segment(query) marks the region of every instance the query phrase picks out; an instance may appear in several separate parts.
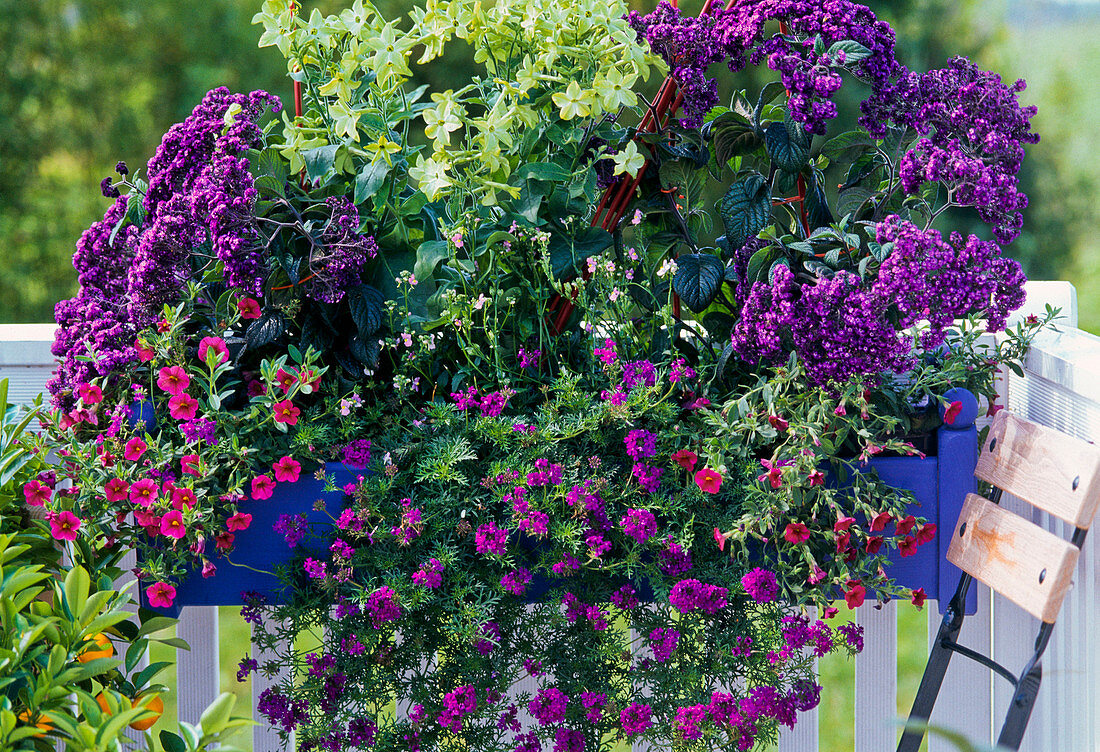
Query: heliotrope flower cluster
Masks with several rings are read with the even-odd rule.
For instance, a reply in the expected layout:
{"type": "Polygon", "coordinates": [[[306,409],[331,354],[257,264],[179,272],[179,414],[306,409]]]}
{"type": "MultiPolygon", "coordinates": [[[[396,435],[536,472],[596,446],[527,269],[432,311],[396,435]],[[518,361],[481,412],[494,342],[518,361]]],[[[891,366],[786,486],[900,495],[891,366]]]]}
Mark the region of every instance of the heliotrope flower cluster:
{"type": "Polygon", "coordinates": [[[1007,244],[1017,237],[1023,222],[1021,210],[1027,206],[1027,197],[1019,190],[1017,177],[1024,155],[1024,145],[1038,143],[1039,136],[1031,132],[1030,121],[1038,110],[1033,106],[1021,107],[1017,97],[1027,87],[1023,79],[1006,86],[996,74],[982,70],[965,58],[952,58],[946,68],[922,73],[908,72],[890,86],[879,90],[861,105],[864,114],[860,122],[873,135],[881,137],[889,125],[909,127],[924,135],[902,158],[900,172],[903,188],[909,194],[918,194],[926,181],[940,182],[951,190],[953,203],[976,208],[981,218],[992,226],[995,238],[1007,244]]]}
{"type": "Polygon", "coordinates": [[[745,293],[740,317],[730,334],[734,350],[744,361],[784,362],[791,351],[797,352],[814,384],[841,383],[854,376],[907,371],[917,357],[907,327],[922,325],[922,347],[931,349],[941,344],[956,319],[972,314],[985,317],[988,332],[1003,330],[1008,314],[1023,304],[1025,278],[1018,263],[1002,256],[996,243],[954,233],[946,241],[936,229],[922,230],[910,222],[891,215],[876,227],[876,241],[894,246],[876,274],[868,281],[845,269],[810,282],[797,280],[789,266],[776,265],[768,281],[756,282],[745,293]]]}
{"type": "Polygon", "coordinates": [[[778,72],[789,94],[790,115],[812,133],[824,133],[827,120],[837,117],[836,105],[829,99],[841,86],[840,68],[847,66],[877,89],[902,71],[894,56],[895,37],[892,29],[865,6],[843,0],[830,0],[824,3],[801,0],[759,0],[737,3],[729,9],[716,2],[710,11],[697,17],[686,16],[666,0],[662,0],[651,14],[629,13],[631,28],[668,62],[684,100],[685,127],[696,127],[718,101],[717,82],[705,74],[712,63],[725,61],[731,72],[743,69],[747,62],[757,65],[766,59],[769,67],[778,72]],[[835,43],[843,41],[859,42],[869,55],[848,61],[843,51],[831,56],[826,51],[835,43]],[[787,26],[785,32],[764,39],[766,23],[777,19],[787,26]],[[814,39],[821,38],[826,53],[814,52],[814,39]]]}

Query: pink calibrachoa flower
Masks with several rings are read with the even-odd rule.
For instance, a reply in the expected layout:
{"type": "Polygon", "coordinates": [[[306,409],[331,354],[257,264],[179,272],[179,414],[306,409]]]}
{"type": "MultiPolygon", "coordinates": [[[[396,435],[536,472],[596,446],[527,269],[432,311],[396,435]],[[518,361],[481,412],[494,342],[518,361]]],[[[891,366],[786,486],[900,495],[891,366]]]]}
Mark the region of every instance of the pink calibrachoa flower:
{"type": "Polygon", "coordinates": [[[937,530],[937,525],[934,523],[927,523],[918,528],[916,536],[918,543],[922,545],[929,542],[935,538],[937,530]]]}
{"type": "Polygon", "coordinates": [[[898,550],[901,557],[908,557],[917,554],[918,544],[916,537],[912,536],[907,536],[898,542],[898,550]]]}
{"type": "Polygon", "coordinates": [[[125,444],[124,455],[125,459],[129,461],[137,461],[147,449],[148,445],[139,437],[134,436],[125,444]]]}
{"type": "Polygon", "coordinates": [[[134,341],[134,346],[140,362],[148,362],[152,360],[156,353],[142,340],[139,338],[134,341]]]}
{"type": "Polygon", "coordinates": [[[963,405],[961,401],[953,401],[945,408],[943,416],[943,422],[947,425],[953,425],[962,410],[963,405]]]}
{"type": "Polygon", "coordinates": [[[871,536],[866,539],[865,550],[868,554],[874,555],[878,553],[884,542],[884,538],[881,536],[871,536]]]}
{"type": "Polygon", "coordinates": [[[246,320],[259,318],[261,314],[259,303],[254,298],[246,297],[236,303],[242,319],[246,320]]]}
{"type": "Polygon", "coordinates": [[[860,579],[847,580],[844,597],[848,608],[855,609],[864,603],[866,591],[860,579]]]}
{"type": "Polygon", "coordinates": [[[815,470],[809,473],[807,477],[810,486],[823,486],[825,483],[825,477],[823,472],[815,469],[815,470]]]}
{"type": "Polygon", "coordinates": [[[760,463],[767,472],[757,477],[759,481],[767,480],[773,489],[778,489],[782,487],[782,467],[790,463],[787,461],[782,461],[774,463],[767,459],[761,459],[760,463]]]}
{"type": "Polygon", "coordinates": [[[72,541],[76,540],[82,520],[69,511],[65,510],[57,514],[50,520],[51,528],[51,534],[55,540],[59,540],[72,541]]]}
{"type": "Polygon", "coordinates": [[[203,338],[200,342],[198,349],[198,355],[201,361],[207,361],[208,355],[213,351],[215,363],[220,364],[226,362],[229,358],[228,349],[224,340],[219,337],[212,337],[208,336],[203,338]]]}
{"type": "MultiPolygon", "coordinates": [[[[252,519],[252,514],[238,512],[227,519],[226,526],[229,531],[241,531],[245,530],[251,525],[252,519]]],[[[230,536],[230,544],[232,541],[232,536],[230,536]]],[[[219,547],[222,547],[219,541],[219,547]]]]}
{"type": "Polygon", "coordinates": [[[881,531],[885,528],[886,524],[893,520],[892,514],[885,512],[880,512],[873,518],[870,524],[870,532],[876,532],[881,531]]]}
{"type": "Polygon", "coordinates": [[[183,473],[199,477],[203,474],[199,471],[200,457],[196,454],[188,454],[180,458],[181,470],[183,473]]]}
{"type": "Polygon", "coordinates": [[[296,482],[300,476],[301,466],[299,462],[288,456],[284,456],[278,460],[273,465],[273,470],[275,475],[275,479],[280,482],[296,482]]]}
{"type": "Polygon", "coordinates": [[[923,588],[919,588],[911,591],[911,603],[920,610],[923,606],[927,597],[927,596],[923,588]]]}
{"type": "Polygon", "coordinates": [[[842,532],[846,531],[856,522],[855,518],[847,516],[841,516],[834,524],[834,532],[842,532]]]}
{"type": "Polygon", "coordinates": [[[114,502],[122,501],[127,498],[129,491],[129,484],[124,480],[120,478],[113,478],[105,484],[104,494],[107,501],[114,502]]]}
{"type": "Polygon", "coordinates": [[[268,475],[261,475],[252,479],[251,484],[251,495],[253,499],[258,500],[270,499],[277,484],[268,475]]]}
{"type": "Polygon", "coordinates": [[[798,522],[794,522],[787,525],[784,531],[783,536],[788,543],[795,544],[799,544],[804,542],[810,538],[810,530],[804,523],[798,522]]]}
{"type": "Polygon", "coordinates": [[[202,560],[203,563],[201,573],[203,578],[209,578],[214,576],[216,572],[216,566],[212,562],[204,558],[202,560]]]}
{"type": "Polygon", "coordinates": [[[288,393],[298,381],[297,376],[281,368],[276,372],[275,380],[276,385],[285,393],[288,393]]]}
{"type": "Polygon", "coordinates": [[[715,526],[713,533],[714,538],[720,550],[723,551],[727,540],[727,536],[721,532],[719,528],[715,526]]]}
{"type": "Polygon", "coordinates": [[[183,394],[190,384],[190,378],[184,369],[179,366],[168,366],[160,369],[157,382],[158,386],[167,393],[173,396],[177,396],[183,394]]]}
{"type": "Polygon", "coordinates": [[[47,485],[37,480],[33,480],[23,485],[23,491],[27,505],[30,506],[40,507],[50,500],[52,492],[47,485]]]}
{"type": "Polygon", "coordinates": [[[185,507],[192,508],[197,504],[197,498],[195,492],[189,488],[182,488],[176,487],[171,490],[171,504],[174,509],[181,510],[185,507]]]}
{"type": "Polygon", "coordinates": [[[290,426],[296,425],[300,411],[290,400],[284,400],[274,404],[273,409],[275,422],[280,423],[284,423],[290,426]]]}
{"type": "Polygon", "coordinates": [[[159,608],[166,608],[171,607],[176,595],[176,588],[168,583],[162,582],[157,582],[146,588],[146,595],[151,606],[159,608]]]}
{"type": "Polygon", "coordinates": [[[101,388],[93,384],[83,383],[77,386],[77,390],[80,400],[87,406],[93,405],[102,402],[103,398],[103,394],[101,388]]]}
{"type": "Polygon", "coordinates": [[[687,449],[681,449],[674,453],[671,457],[672,462],[678,465],[690,473],[693,470],[698,460],[697,454],[687,449]]]}
{"type": "Polygon", "coordinates": [[[233,546],[235,537],[233,533],[226,531],[221,531],[215,535],[215,545],[218,550],[224,551],[229,549],[233,546]]]}
{"type": "Polygon", "coordinates": [[[789,426],[789,422],[778,415],[769,415],[768,421],[771,426],[778,431],[786,430],[789,426]]]}
{"type": "Polygon", "coordinates": [[[159,489],[157,483],[150,479],[141,479],[132,484],[129,491],[129,497],[132,502],[142,507],[148,508],[155,502],[159,495],[159,489]]]}
{"type": "Polygon", "coordinates": [[[718,493],[722,483],[722,475],[713,469],[705,468],[695,472],[694,479],[699,488],[705,493],[714,494],[718,493]]]}
{"type": "Polygon", "coordinates": [[[895,535],[900,536],[908,535],[916,524],[916,519],[913,515],[909,515],[902,519],[896,522],[895,535]]]}
{"type": "Polygon", "coordinates": [[[177,395],[171,397],[168,403],[170,414],[173,419],[180,420],[193,420],[196,416],[198,405],[198,400],[185,393],[177,395]]]}
{"type": "Polygon", "coordinates": [[[182,514],[179,510],[174,510],[167,513],[161,518],[160,531],[163,536],[179,540],[186,535],[186,527],[183,521],[182,514]]]}

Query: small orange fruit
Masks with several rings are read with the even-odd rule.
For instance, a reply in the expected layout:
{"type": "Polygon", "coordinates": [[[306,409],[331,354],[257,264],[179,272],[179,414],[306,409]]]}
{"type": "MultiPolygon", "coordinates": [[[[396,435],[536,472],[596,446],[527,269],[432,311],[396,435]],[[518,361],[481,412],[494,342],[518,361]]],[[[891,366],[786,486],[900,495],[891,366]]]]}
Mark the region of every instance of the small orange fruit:
{"type": "Polygon", "coordinates": [[[94,642],[98,649],[90,646],[77,655],[77,661],[84,663],[101,658],[111,658],[115,653],[113,644],[109,638],[104,633],[97,633],[89,642],[94,642]]]}
{"type": "MultiPolygon", "coordinates": [[[[100,692],[95,698],[97,703],[105,715],[109,716],[114,715],[108,704],[105,692],[100,692]]],[[[125,700],[123,700],[123,705],[125,705],[125,700]]]]}
{"type": "MultiPolygon", "coordinates": [[[[33,725],[41,732],[33,735],[34,738],[44,738],[46,734],[53,730],[53,725],[45,715],[39,713],[33,725]]],[[[24,710],[16,717],[21,721],[25,723],[30,723],[30,710],[24,710]]]]}
{"type": "Polygon", "coordinates": [[[146,730],[152,726],[159,720],[163,713],[164,709],[164,705],[163,701],[159,695],[154,695],[148,701],[143,704],[142,701],[143,695],[139,695],[135,700],[135,706],[141,706],[155,714],[148,717],[137,720],[129,724],[130,728],[142,731],[146,730]]]}

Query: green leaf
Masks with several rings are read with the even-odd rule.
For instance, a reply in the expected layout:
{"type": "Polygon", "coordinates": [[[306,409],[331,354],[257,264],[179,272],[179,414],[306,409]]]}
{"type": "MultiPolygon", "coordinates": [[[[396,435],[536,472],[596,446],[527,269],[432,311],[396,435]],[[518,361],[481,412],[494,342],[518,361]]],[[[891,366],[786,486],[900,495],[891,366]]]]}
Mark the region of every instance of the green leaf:
{"type": "Polygon", "coordinates": [[[335,158],[340,145],[329,144],[304,151],[302,155],[305,164],[307,175],[310,180],[322,179],[334,169],[335,158]]]}
{"type": "Polygon", "coordinates": [[[254,184],[260,195],[271,197],[276,196],[281,197],[285,197],[285,182],[277,179],[269,175],[261,175],[255,179],[254,184]]]}
{"type": "Polygon", "coordinates": [[[201,715],[199,723],[204,735],[217,734],[223,730],[230,717],[236,701],[235,695],[224,691],[207,707],[201,715]]]}
{"type": "Polygon", "coordinates": [[[753,113],[753,122],[758,129],[761,125],[761,116],[765,106],[773,101],[786,91],[781,81],[771,81],[764,86],[761,90],[753,113]]]}
{"type": "Polygon", "coordinates": [[[159,741],[165,752],[188,752],[187,748],[183,740],[177,735],[167,730],[161,730],[159,737],[159,741]]]}
{"type": "Polygon", "coordinates": [[[698,314],[707,308],[717,295],[724,279],[725,265],[720,258],[709,254],[696,254],[685,254],[676,259],[677,269],[673,279],[673,287],[687,307],[698,314]]]}
{"type": "Polygon", "coordinates": [[[777,257],[780,252],[778,249],[770,245],[755,252],[749,259],[746,270],[746,279],[750,284],[759,281],[765,281],[764,276],[771,267],[772,263],[777,257]]]}
{"type": "Polygon", "coordinates": [[[871,51],[863,45],[853,40],[842,40],[832,44],[826,54],[835,60],[840,52],[844,53],[845,58],[842,64],[846,65],[855,63],[870,57],[871,51]]]}
{"type": "Polygon", "coordinates": [[[558,232],[552,234],[549,245],[551,265],[555,277],[560,278],[574,271],[586,259],[599,253],[612,245],[613,238],[606,230],[596,227],[586,227],[573,236],[558,232]]]}
{"type": "Polygon", "coordinates": [[[569,180],[572,175],[571,171],[564,167],[555,163],[547,162],[536,162],[526,164],[516,169],[511,176],[512,185],[519,185],[519,181],[528,180],[534,180],[557,183],[563,183],[569,180]]]}
{"type": "Polygon", "coordinates": [[[839,134],[825,142],[819,152],[835,162],[851,150],[863,151],[874,146],[875,142],[864,130],[852,130],[839,134]]]}
{"type": "Polygon", "coordinates": [[[277,309],[271,309],[262,313],[260,317],[254,320],[249,326],[245,333],[245,341],[249,350],[255,350],[276,341],[284,332],[286,327],[286,321],[282,312],[277,309]]]}
{"type": "Polygon", "coordinates": [[[837,211],[842,215],[854,214],[870,198],[874,195],[874,192],[867,188],[858,185],[840,191],[837,202],[837,211]]]}
{"type": "Polygon", "coordinates": [[[117,222],[109,237],[108,246],[112,246],[118,232],[129,223],[139,228],[144,221],[145,213],[142,194],[137,191],[131,191],[127,197],[127,207],[126,212],[122,218],[117,222]]]}
{"type": "Polygon", "coordinates": [[[392,169],[383,159],[371,164],[366,165],[357,175],[355,181],[353,201],[357,205],[376,194],[383,184],[392,169]]]}
{"type": "Polygon", "coordinates": [[[430,279],[441,262],[450,257],[450,251],[447,241],[440,240],[436,241],[429,241],[421,243],[417,251],[413,272],[419,282],[422,283],[430,279]]]}
{"type": "Polygon", "coordinates": [[[765,131],[765,142],[769,156],[778,168],[791,173],[798,173],[805,167],[809,160],[809,150],[806,145],[791,137],[791,132],[785,123],[772,122],[765,131]]]}
{"type": "Polygon", "coordinates": [[[719,166],[726,166],[731,159],[737,156],[750,154],[758,150],[764,143],[749,119],[737,113],[730,112],[722,115],[715,119],[711,128],[715,158],[719,166]]]}
{"type": "Polygon", "coordinates": [[[65,603],[73,616],[82,612],[89,594],[90,582],[90,577],[86,569],[80,566],[74,566],[65,577],[64,586],[65,603]]]}
{"type": "Polygon", "coordinates": [[[770,193],[766,178],[758,173],[752,173],[743,180],[733,185],[720,202],[720,212],[726,231],[726,239],[732,249],[737,250],[744,246],[745,242],[765,228],[771,217],[770,193]]]}

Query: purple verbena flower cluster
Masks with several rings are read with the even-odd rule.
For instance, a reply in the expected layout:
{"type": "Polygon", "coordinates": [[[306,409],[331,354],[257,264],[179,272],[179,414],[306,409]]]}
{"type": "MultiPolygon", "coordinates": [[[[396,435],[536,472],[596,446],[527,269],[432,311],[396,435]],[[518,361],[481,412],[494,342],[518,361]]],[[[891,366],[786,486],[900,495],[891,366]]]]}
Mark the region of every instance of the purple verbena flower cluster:
{"type": "Polygon", "coordinates": [[[726,606],[728,592],[726,588],[703,583],[695,579],[685,579],[674,585],[669,594],[669,603],[681,613],[687,613],[697,609],[709,615],[713,615],[726,606]]]}

